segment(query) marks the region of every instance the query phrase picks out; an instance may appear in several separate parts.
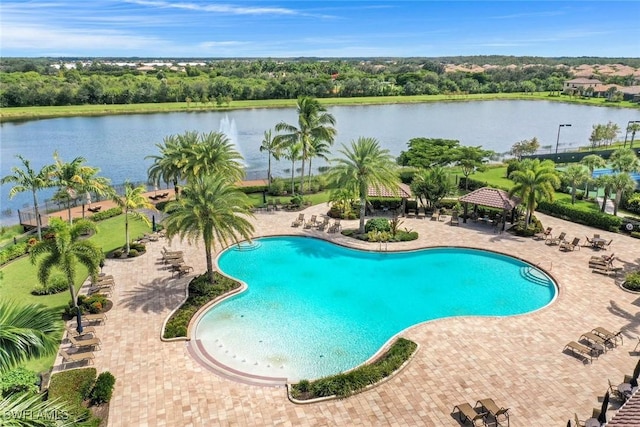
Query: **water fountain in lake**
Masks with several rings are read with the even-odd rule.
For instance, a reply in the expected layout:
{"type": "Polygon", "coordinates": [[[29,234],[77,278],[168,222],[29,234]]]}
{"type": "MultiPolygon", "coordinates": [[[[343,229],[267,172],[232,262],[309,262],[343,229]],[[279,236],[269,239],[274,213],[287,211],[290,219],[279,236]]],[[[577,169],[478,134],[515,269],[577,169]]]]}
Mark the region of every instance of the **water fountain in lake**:
{"type": "MultiPolygon", "coordinates": [[[[229,119],[228,115],[224,114],[226,115],[221,119],[219,128],[219,132],[225,134],[236,150],[242,157],[244,160],[244,156],[238,144],[238,133],[235,121],[235,119],[229,119]]],[[[247,165],[243,162],[242,162],[245,167],[247,165]]]]}

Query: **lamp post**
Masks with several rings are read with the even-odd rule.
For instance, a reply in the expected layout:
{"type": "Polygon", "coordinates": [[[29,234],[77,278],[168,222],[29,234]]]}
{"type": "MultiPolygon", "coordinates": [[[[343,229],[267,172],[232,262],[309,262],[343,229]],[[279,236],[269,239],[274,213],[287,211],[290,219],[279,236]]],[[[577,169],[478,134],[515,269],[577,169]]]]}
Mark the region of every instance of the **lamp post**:
{"type": "Polygon", "coordinates": [[[555,153],[557,154],[558,153],[559,139],[560,135],[560,131],[562,127],[570,127],[573,125],[569,124],[559,124],[558,129],[557,137],[556,148],[555,153]]]}
{"type": "MultiPolygon", "coordinates": [[[[625,138],[623,146],[624,149],[626,146],[628,134],[632,124],[640,123],[640,121],[628,121],[628,124],[626,128],[625,138]]],[[[631,146],[632,146],[636,131],[634,129],[632,132],[632,139],[630,145],[631,146]]]]}

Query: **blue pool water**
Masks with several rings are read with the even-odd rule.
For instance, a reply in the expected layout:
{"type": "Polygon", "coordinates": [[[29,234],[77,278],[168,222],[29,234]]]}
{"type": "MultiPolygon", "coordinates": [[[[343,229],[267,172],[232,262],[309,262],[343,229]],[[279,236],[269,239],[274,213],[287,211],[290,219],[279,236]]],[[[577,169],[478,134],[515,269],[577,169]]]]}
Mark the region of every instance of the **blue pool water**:
{"type": "Polygon", "coordinates": [[[248,290],[213,307],[199,321],[195,334],[213,358],[235,369],[251,374],[286,378],[293,380],[318,378],[350,369],[364,362],[377,352],[391,337],[410,326],[429,320],[455,316],[506,316],[530,312],[549,304],[557,292],[553,281],[541,271],[517,259],[484,251],[455,248],[440,248],[398,253],[365,252],[341,247],[322,240],[300,237],[259,238],[250,248],[230,248],[220,255],[217,263],[223,272],[248,284],[248,290]]]}

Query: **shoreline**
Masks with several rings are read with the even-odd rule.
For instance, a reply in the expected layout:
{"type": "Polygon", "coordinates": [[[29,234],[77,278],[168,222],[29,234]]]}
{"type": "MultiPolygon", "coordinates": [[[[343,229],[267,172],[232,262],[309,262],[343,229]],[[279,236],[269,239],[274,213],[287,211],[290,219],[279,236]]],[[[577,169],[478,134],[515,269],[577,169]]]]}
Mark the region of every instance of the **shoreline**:
{"type": "MultiPolygon", "coordinates": [[[[279,108],[295,108],[297,99],[269,100],[232,101],[230,105],[219,107],[212,104],[203,104],[180,102],[171,103],[137,104],[85,105],[38,107],[16,107],[0,109],[0,123],[23,122],[35,120],[70,117],[85,117],[136,114],[155,114],[179,112],[221,112],[246,109],[279,108]]],[[[549,101],[609,108],[640,109],[640,104],[634,104],[628,101],[617,103],[608,103],[604,98],[571,98],[567,96],[551,96],[546,92],[538,92],[532,94],[514,93],[437,95],[395,96],[373,97],[331,98],[317,98],[324,106],[347,106],[404,104],[444,102],[460,102],[506,100],[549,101]]]]}

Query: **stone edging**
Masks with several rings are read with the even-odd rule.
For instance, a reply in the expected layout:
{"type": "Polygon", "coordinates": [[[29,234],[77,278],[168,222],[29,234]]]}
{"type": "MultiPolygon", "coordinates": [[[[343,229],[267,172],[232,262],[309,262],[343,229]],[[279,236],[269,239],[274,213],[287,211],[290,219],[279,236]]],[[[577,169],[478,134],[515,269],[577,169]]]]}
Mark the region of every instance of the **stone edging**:
{"type": "Polygon", "coordinates": [[[621,282],[619,285],[620,289],[628,293],[635,294],[640,294],[640,291],[636,291],[628,289],[623,286],[625,282],[621,282]]]}
{"type": "MultiPolygon", "coordinates": [[[[404,370],[413,359],[420,349],[420,345],[414,341],[413,341],[416,345],[416,349],[411,355],[401,366],[388,376],[382,379],[375,384],[371,384],[354,393],[349,396],[362,393],[385,383],[393,378],[398,374],[404,370]]],[[[288,399],[293,403],[301,405],[304,405],[322,402],[330,400],[342,399],[345,397],[340,397],[336,395],[321,397],[313,399],[301,400],[294,398],[291,393],[291,384],[287,383],[286,386],[288,399]]],[[[355,370],[370,363],[366,363],[351,370],[355,370]]]]}

